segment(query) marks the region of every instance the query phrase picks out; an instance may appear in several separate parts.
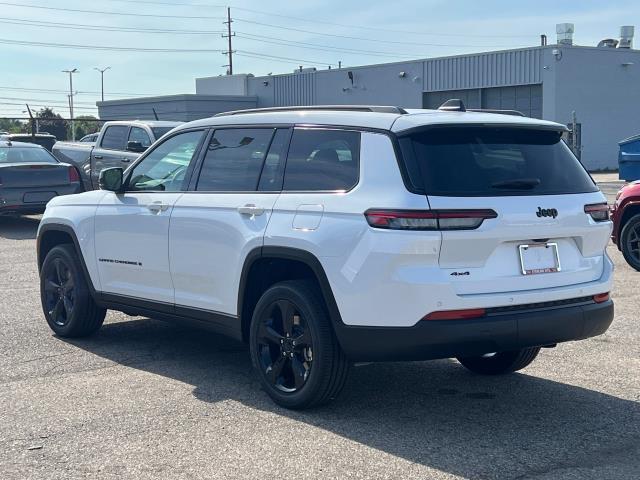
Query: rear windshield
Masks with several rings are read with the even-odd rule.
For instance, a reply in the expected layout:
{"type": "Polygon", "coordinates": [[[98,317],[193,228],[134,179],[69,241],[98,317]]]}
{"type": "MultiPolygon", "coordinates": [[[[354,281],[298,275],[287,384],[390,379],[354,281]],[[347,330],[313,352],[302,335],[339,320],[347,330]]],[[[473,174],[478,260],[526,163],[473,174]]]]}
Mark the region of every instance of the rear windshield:
{"type": "Polygon", "coordinates": [[[168,132],[174,129],[176,127],[150,127],[153,132],[155,139],[158,139],[168,132]]]}
{"type": "Polygon", "coordinates": [[[41,148],[29,147],[0,147],[0,164],[5,163],[29,163],[34,162],[57,163],[57,160],[45,150],[41,148]]]}
{"type": "Polygon", "coordinates": [[[584,193],[597,191],[597,187],[583,167],[561,139],[561,132],[521,128],[467,127],[441,127],[410,134],[399,139],[408,176],[414,189],[435,196],[491,196],[546,195],[584,193]]]}

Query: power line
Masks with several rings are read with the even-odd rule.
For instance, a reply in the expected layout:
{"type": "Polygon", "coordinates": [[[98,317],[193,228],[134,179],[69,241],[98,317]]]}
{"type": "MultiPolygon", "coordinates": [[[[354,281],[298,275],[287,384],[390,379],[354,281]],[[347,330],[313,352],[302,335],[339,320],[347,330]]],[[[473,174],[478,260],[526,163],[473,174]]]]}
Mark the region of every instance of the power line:
{"type": "MultiPolygon", "coordinates": [[[[399,30],[368,26],[364,25],[346,24],[332,22],[315,19],[309,19],[263,11],[240,7],[233,7],[234,9],[268,16],[277,17],[317,24],[322,24],[342,27],[351,29],[355,28],[392,33],[430,36],[466,37],[491,38],[532,38],[536,35],[511,35],[477,34],[461,34],[446,32],[429,32],[419,31],[399,30]]],[[[125,1],[123,0],[111,0],[114,1],[125,1]]]]}
{"type": "MultiPolygon", "coordinates": [[[[329,25],[352,29],[354,28],[366,30],[401,34],[408,35],[406,34],[425,36],[450,37],[481,38],[532,38],[537,36],[537,34],[528,35],[520,34],[516,35],[496,34],[474,34],[443,32],[431,32],[394,29],[364,25],[348,24],[333,22],[312,18],[312,19],[270,12],[243,7],[233,6],[233,9],[266,16],[282,18],[311,23],[329,25]]],[[[181,3],[145,0],[107,0],[112,2],[136,4],[146,4],[179,7],[225,8],[228,8],[224,5],[216,4],[194,3],[181,3]]]]}
{"type": "Polygon", "coordinates": [[[121,47],[110,46],[87,45],[54,43],[44,42],[35,42],[16,40],[0,39],[0,44],[7,44],[29,46],[60,48],[66,48],[90,50],[122,51],[135,52],[169,53],[206,53],[221,52],[224,50],[216,49],[180,49],[158,48],[121,47]]]}
{"type": "MultiPolygon", "coordinates": [[[[46,107],[62,109],[68,109],[70,105],[66,104],[61,104],[63,103],[58,104],[51,102],[42,103],[32,102],[17,103],[9,102],[0,102],[0,105],[23,106],[27,103],[31,106],[46,107]]],[[[89,110],[93,111],[97,109],[97,107],[75,107],[75,109],[85,110],[89,110]]]]}
{"type": "Polygon", "coordinates": [[[327,62],[315,61],[303,59],[286,57],[276,56],[269,55],[261,53],[242,50],[237,50],[236,55],[260,59],[286,60],[287,61],[300,62],[308,64],[316,65],[320,65],[327,66],[325,65],[337,66],[337,64],[327,62]]]}
{"type": "Polygon", "coordinates": [[[57,7],[51,7],[39,5],[32,5],[4,2],[0,2],[0,5],[47,10],[72,12],[77,13],[85,13],[105,15],[127,16],[140,17],[164,18],[169,19],[177,19],[175,18],[196,20],[201,19],[206,19],[219,20],[224,18],[222,17],[206,16],[201,15],[195,16],[171,15],[148,14],[136,13],[113,12],[107,11],[86,10],[57,7]]]}
{"type": "Polygon", "coordinates": [[[352,53],[374,56],[391,57],[414,57],[419,56],[405,53],[400,53],[376,51],[359,49],[337,47],[304,42],[300,42],[291,40],[280,39],[273,37],[236,32],[238,37],[250,40],[279,45],[296,47],[297,46],[310,49],[333,52],[352,53]]]}
{"type": "Polygon", "coordinates": [[[78,30],[103,31],[111,31],[129,33],[162,34],[195,35],[219,35],[224,31],[200,30],[187,30],[169,29],[151,28],[129,27],[118,27],[103,25],[94,25],[90,24],[86,25],[69,23],[53,22],[5,17],[0,17],[0,23],[21,25],[37,27],[73,29],[78,30]]]}
{"type": "MultiPolygon", "coordinates": [[[[20,87],[16,87],[0,86],[0,90],[8,90],[21,91],[38,92],[59,93],[68,94],[68,91],[64,90],[50,89],[34,88],[20,87]]],[[[127,95],[130,96],[151,96],[148,94],[133,93],[121,92],[114,92],[110,94],[105,94],[105,96],[127,95]]],[[[75,93],[78,95],[98,95],[101,93],[97,91],[79,91],[75,93]]]]}
{"type": "Polygon", "coordinates": [[[344,35],[334,34],[290,27],[254,21],[236,17],[233,19],[238,22],[242,22],[250,24],[263,26],[290,31],[300,32],[313,35],[326,36],[336,38],[365,41],[389,44],[416,45],[434,47],[456,47],[479,48],[494,48],[515,47],[512,45],[486,45],[464,44],[449,44],[431,43],[413,42],[397,41],[381,39],[374,39],[370,38],[344,35]]]}
{"type": "MultiPolygon", "coordinates": [[[[42,99],[38,99],[18,97],[8,97],[0,96],[0,100],[7,100],[22,101],[28,103],[35,103],[40,102],[47,103],[54,102],[61,103],[61,100],[42,99]]],[[[84,105],[96,105],[92,102],[74,102],[75,104],[84,105]]]]}

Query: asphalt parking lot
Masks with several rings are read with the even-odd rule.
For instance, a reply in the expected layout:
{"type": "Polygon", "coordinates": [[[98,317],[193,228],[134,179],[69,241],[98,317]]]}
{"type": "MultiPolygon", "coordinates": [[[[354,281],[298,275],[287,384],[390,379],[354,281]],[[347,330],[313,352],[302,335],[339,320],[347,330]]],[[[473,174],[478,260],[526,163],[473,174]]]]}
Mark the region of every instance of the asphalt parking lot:
{"type": "MultiPolygon", "coordinates": [[[[246,347],[210,333],[110,312],[102,329],[91,339],[67,340],[52,336],[40,310],[34,239],[39,217],[0,218],[0,276],[3,285],[0,300],[0,479],[54,478],[355,478],[424,479],[457,478],[480,479],[638,479],[640,475],[640,275],[627,266],[614,246],[608,248],[617,268],[615,285],[616,319],[606,335],[544,350],[536,362],[519,374],[496,378],[476,377],[452,360],[412,363],[370,364],[354,368],[342,397],[327,407],[305,412],[291,412],[275,406],[261,390],[252,373],[246,347]]],[[[608,196],[615,192],[615,179],[601,178],[608,196]]]]}

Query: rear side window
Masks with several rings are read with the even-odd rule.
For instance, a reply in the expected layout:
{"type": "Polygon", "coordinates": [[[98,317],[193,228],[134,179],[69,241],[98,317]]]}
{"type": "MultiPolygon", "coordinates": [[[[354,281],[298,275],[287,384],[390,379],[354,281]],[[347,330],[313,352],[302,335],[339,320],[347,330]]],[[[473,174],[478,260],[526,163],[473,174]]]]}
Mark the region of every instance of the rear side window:
{"type": "Polygon", "coordinates": [[[293,134],[286,165],[283,190],[294,191],[338,191],[349,190],[357,184],[359,173],[360,132],[353,131],[308,129],[296,129],[293,134]]]}
{"type": "Polygon", "coordinates": [[[266,129],[228,129],[216,130],[208,146],[199,177],[196,190],[201,191],[256,191],[264,160],[275,130],[266,129]]]}
{"type": "Polygon", "coordinates": [[[400,139],[400,144],[410,181],[416,189],[435,196],[503,196],[568,194],[594,192],[597,188],[585,170],[561,139],[561,132],[520,128],[466,127],[433,128],[422,132],[414,133],[400,139]]]}
{"type": "Polygon", "coordinates": [[[128,127],[123,125],[113,125],[106,128],[101,143],[101,147],[106,149],[123,150],[125,149],[126,138],[127,138],[128,127]]]}
{"type": "Polygon", "coordinates": [[[138,142],[144,147],[148,147],[152,144],[148,134],[144,129],[137,127],[132,127],[129,134],[128,141],[133,141],[138,142]]]}

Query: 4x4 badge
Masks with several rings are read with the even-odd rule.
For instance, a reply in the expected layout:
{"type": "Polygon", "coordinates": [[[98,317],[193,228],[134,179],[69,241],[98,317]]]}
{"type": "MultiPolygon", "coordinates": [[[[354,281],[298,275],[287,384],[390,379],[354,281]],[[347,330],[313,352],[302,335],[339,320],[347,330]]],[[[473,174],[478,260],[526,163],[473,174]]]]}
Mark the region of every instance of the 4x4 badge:
{"type": "Polygon", "coordinates": [[[558,215],[558,211],[554,208],[550,209],[543,209],[540,207],[538,207],[538,211],[536,213],[537,217],[551,217],[555,219],[558,215]]]}

